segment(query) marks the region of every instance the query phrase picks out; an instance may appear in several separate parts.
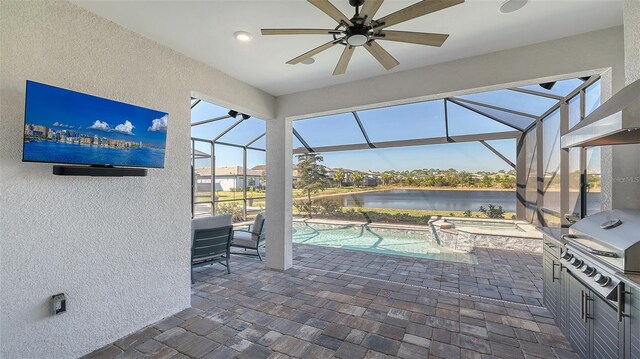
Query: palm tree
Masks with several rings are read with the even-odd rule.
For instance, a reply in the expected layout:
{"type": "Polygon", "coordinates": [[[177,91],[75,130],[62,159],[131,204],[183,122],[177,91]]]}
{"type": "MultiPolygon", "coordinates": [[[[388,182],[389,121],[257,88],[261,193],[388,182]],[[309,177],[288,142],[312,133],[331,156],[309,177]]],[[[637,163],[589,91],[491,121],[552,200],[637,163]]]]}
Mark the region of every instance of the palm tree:
{"type": "Polygon", "coordinates": [[[381,178],[384,185],[389,185],[394,178],[394,174],[390,171],[386,171],[381,174],[381,178]]]}
{"type": "Polygon", "coordinates": [[[364,175],[360,172],[356,171],[351,174],[351,179],[354,185],[355,186],[356,186],[364,180],[364,175]]]}
{"type": "Polygon", "coordinates": [[[337,169],[334,174],[334,178],[337,182],[339,187],[341,187],[346,174],[345,170],[343,169],[337,169]]]}

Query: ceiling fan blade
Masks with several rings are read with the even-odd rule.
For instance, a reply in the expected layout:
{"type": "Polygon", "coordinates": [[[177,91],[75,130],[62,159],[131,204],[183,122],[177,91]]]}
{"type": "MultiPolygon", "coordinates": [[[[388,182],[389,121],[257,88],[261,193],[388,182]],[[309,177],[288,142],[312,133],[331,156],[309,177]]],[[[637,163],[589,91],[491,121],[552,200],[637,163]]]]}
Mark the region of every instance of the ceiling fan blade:
{"type": "Polygon", "coordinates": [[[262,35],[295,35],[316,34],[341,34],[341,31],[332,29],[310,29],[294,28],[289,29],[261,29],[262,35]]]}
{"type": "Polygon", "coordinates": [[[363,46],[385,67],[385,69],[389,70],[398,65],[400,65],[398,61],[375,41],[372,41],[363,46]]]}
{"type": "Polygon", "coordinates": [[[329,16],[339,23],[345,22],[348,26],[352,26],[354,24],[345,15],[332,4],[327,0],[306,0],[310,3],[315,6],[329,16]]]}
{"type": "Polygon", "coordinates": [[[374,34],[374,38],[377,40],[383,40],[418,44],[430,46],[440,47],[446,40],[449,36],[449,34],[426,33],[402,31],[392,31],[383,31],[378,34],[374,34]]]}
{"type": "Polygon", "coordinates": [[[342,40],[333,40],[313,49],[295,58],[288,61],[287,60],[287,64],[291,64],[293,65],[298,63],[305,59],[313,56],[321,52],[330,48],[340,42],[342,40]]]}
{"type": "Polygon", "coordinates": [[[348,45],[347,45],[343,51],[343,52],[339,60],[333,73],[333,75],[340,75],[345,73],[350,60],[353,54],[355,47],[348,45]]]}
{"type": "Polygon", "coordinates": [[[380,25],[376,26],[376,29],[381,29],[419,17],[431,13],[456,5],[463,3],[466,0],[422,0],[422,1],[395,12],[377,20],[380,25]]]}
{"type": "Polygon", "coordinates": [[[378,11],[384,0],[365,0],[365,1],[360,11],[360,16],[364,17],[366,18],[365,23],[367,25],[372,21],[377,11],[378,11]]]}

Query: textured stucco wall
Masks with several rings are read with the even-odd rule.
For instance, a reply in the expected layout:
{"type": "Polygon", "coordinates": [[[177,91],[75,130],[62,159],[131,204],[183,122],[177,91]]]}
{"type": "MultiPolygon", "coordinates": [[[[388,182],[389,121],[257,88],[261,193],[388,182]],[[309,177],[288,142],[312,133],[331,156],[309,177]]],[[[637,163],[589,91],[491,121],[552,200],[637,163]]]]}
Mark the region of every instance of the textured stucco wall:
{"type": "MultiPolygon", "coordinates": [[[[603,147],[602,152],[603,188],[602,186],[603,209],[618,208],[640,208],[640,145],[613,146],[603,147]]],[[[640,79],[640,0],[627,0],[624,4],[624,61],[625,83],[629,84],[634,81],[640,79]]]]}
{"type": "Polygon", "coordinates": [[[625,76],[627,84],[639,79],[640,79],[640,0],[626,0],[624,6],[624,30],[625,52],[625,76]]]}
{"type": "Polygon", "coordinates": [[[189,249],[190,197],[189,141],[190,133],[190,95],[194,92],[266,119],[274,117],[276,100],[271,96],[68,3],[62,2],[0,2],[0,128],[0,331],[0,358],[71,358],[80,356],[190,305],[189,249]],[[164,111],[170,114],[165,169],[152,169],[145,178],[97,178],[52,176],[51,165],[21,163],[25,79],[34,80],[164,111]],[[64,291],[68,298],[68,312],[55,317],[49,316],[48,297],[64,291]]]}

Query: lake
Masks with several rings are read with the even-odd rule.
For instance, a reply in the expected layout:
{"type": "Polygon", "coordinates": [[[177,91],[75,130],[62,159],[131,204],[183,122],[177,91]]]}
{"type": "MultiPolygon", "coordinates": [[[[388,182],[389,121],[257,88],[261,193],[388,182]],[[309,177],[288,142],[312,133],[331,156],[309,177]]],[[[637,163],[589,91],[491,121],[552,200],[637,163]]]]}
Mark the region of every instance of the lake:
{"type": "MultiPolygon", "coordinates": [[[[515,191],[468,190],[426,190],[404,189],[390,190],[325,197],[325,199],[339,201],[343,207],[391,208],[404,209],[457,211],[477,211],[481,205],[487,208],[489,204],[493,204],[497,207],[502,205],[504,212],[516,212],[516,196],[515,191]]],[[[599,207],[599,192],[598,194],[598,203],[590,203],[588,208],[599,207]]],[[[598,212],[589,210],[590,213],[598,212]]]]}

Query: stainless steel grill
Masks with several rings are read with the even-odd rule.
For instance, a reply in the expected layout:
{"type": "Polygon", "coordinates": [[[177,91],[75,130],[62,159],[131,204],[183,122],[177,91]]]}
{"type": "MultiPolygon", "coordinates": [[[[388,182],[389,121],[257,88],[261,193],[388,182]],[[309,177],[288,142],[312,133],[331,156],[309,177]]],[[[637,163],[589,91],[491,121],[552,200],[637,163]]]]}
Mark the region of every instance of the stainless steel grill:
{"type": "Polygon", "coordinates": [[[621,293],[623,289],[616,275],[618,273],[640,273],[640,210],[611,210],[601,212],[585,218],[571,226],[568,233],[562,237],[566,242],[565,249],[561,255],[561,263],[576,277],[582,280],[585,284],[608,300],[616,307],[620,307],[621,293]]]}
{"type": "Polygon", "coordinates": [[[569,234],[564,237],[566,241],[573,246],[597,258],[620,271],[626,273],[640,273],[640,210],[612,210],[598,213],[588,217],[574,224],[569,230],[569,234]]]}

